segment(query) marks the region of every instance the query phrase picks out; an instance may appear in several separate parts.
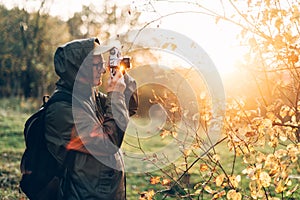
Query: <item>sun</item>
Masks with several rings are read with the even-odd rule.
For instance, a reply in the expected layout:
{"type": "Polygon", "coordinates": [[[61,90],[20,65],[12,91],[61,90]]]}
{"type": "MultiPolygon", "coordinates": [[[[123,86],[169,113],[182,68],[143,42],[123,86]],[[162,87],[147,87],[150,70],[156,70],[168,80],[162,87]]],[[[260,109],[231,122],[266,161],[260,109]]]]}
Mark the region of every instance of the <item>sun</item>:
{"type": "Polygon", "coordinates": [[[237,47],[223,46],[216,50],[212,50],[210,54],[210,56],[212,60],[216,66],[221,76],[231,75],[235,73],[237,73],[239,64],[243,58],[245,53],[245,50],[241,47],[237,47]]]}
{"type": "Polygon", "coordinates": [[[241,46],[236,36],[241,32],[240,28],[232,24],[223,22],[223,23],[214,24],[210,24],[211,30],[207,36],[206,34],[206,38],[209,42],[205,43],[205,47],[210,56],[218,69],[221,76],[231,75],[237,72],[238,68],[238,65],[243,59],[247,49],[243,46],[241,46]]]}
{"type": "MultiPolygon", "coordinates": [[[[222,21],[216,23],[215,19],[211,17],[195,13],[190,13],[178,13],[162,18],[158,21],[154,23],[149,25],[149,27],[157,27],[171,30],[179,33],[191,39],[199,45],[208,55],[213,61],[221,76],[226,76],[229,74],[235,73],[237,69],[237,64],[243,57],[245,53],[245,49],[239,45],[239,41],[237,40],[237,36],[241,31],[241,29],[235,25],[228,22],[222,21]]],[[[150,13],[144,13],[144,19],[147,23],[151,15],[147,15],[150,13]]]]}

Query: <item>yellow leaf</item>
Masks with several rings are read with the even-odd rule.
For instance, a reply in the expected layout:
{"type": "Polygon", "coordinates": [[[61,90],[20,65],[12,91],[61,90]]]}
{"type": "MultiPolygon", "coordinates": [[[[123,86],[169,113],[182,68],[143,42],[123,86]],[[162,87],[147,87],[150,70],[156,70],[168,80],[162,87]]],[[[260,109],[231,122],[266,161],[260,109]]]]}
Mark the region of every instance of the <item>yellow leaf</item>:
{"type": "Polygon", "coordinates": [[[151,177],[150,180],[150,184],[156,184],[160,183],[160,177],[158,176],[154,177],[151,177]]]}
{"type": "Polygon", "coordinates": [[[286,133],[283,134],[280,134],[279,137],[280,140],[284,142],[289,138],[287,137],[286,133]]]}
{"type": "Polygon", "coordinates": [[[272,154],[268,154],[270,155],[267,155],[265,163],[265,168],[268,169],[273,169],[275,164],[276,166],[277,164],[277,158],[272,154]]]}
{"type": "Polygon", "coordinates": [[[269,175],[272,177],[279,173],[280,171],[279,172],[280,168],[276,166],[277,167],[275,167],[269,171],[269,175]]]}
{"type": "Polygon", "coordinates": [[[201,165],[200,163],[200,171],[203,172],[208,170],[209,168],[207,165],[202,163],[201,165]]]}
{"type": "Polygon", "coordinates": [[[150,191],[140,193],[140,195],[139,200],[152,200],[152,196],[153,197],[155,193],[154,190],[150,190],[150,191]]]}
{"type": "Polygon", "coordinates": [[[279,143],[279,142],[277,137],[273,137],[271,136],[269,143],[268,141],[269,146],[271,146],[273,148],[277,147],[279,143]]]}
{"type": "Polygon", "coordinates": [[[201,189],[197,189],[194,193],[195,195],[196,193],[196,195],[201,193],[201,189]]]}
{"type": "Polygon", "coordinates": [[[291,186],[292,185],[292,181],[291,180],[287,178],[285,182],[287,183],[284,183],[288,186],[291,186]]]}
{"type": "Polygon", "coordinates": [[[224,180],[225,176],[225,174],[221,174],[217,176],[216,179],[216,186],[221,186],[224,180]]]}
{"type": "Polygon", "coordinates": [[[236,192],[235,190],[231,190],[227,192],[227,199],[233,199],[236,192]]]}
{"type": "Polygon", "coordinates": [[[211,194],[217,193],[216,192],[216,191],[211,189],[211,187],[206,185],[204,188],[205,191],[211,194]]]}
{"type": "Polygon", "coordinates": [[[235,196],[235,199],[233,200],[241,200],[242,198],[242,194],[239,192],[237,192],[235,196]]]}
{"type": "Polygon", "coordinates": [[[281,111],[280,109],[279,115],[283,118],[287,116],[290,110],[290,107],[286,105],[284,105],[281,107],[281,111]]]}
{"type": "Polygon", "coordinates": [[[166,130],[163,130],[160,134],[160,135],[162,138],[162,139],[169,135],[170,135],[170,131],[166,130]]]}
{"type": "Polygon", "coordinates": [[[173,131],[171,133],[174,138],[176,138],[178,134],[177,132],[173,131]]]}
{"type": "Polygon", "coordinates": [[[293,163],[295,163],[298,159],[299,158],[295,156],[291,156],[290,158],[293,163]]]}
{"type": "Polygon", "coordinates": [[[245,154],[243,158],[243,160],[245,163],[254,164],[256,161],[256,154],[254,152],[250,152],[250,153],[245,154]]]}
{"type": "Polygon", "coordinates": [[[185,149],[183,152],[184,156],[189,156],[191,152],[191,150],[189,149],[185,149]]]}
{"type": "Polygon", "coordinates": [[[242,195],[238,192],[235,191],[237,190],[231,190],[229,191],[228,191],[227,195],[227,199],[232,200],[241,200],[242,199],[242,195]]]}
{"type": "Polygon", "coordinates": [[[171,181],[168,179],[163,179],[161,183],[164,187],[165,186],[170,185],[171,181]]]}
{"type": "Polygon", "coordinates": [[[282,149],[278,149],[280,150],[275,151],[274,155],[278,158],[281,158],[287,155],[287,150],[282,149]]]}
{"type": "Polygon", "coordinates": [[[284,184],[282,180],[280,180],[277,184],[276,189],[275,187],[275,192],[278,193],[284,192],[283,191],[287,188],[283,186],[285,185],[284,184]]]}
{"type": "Polygon", "coordinates": [[[213,200],[218,199],[225,195],[226,195],[226,191],[224,190],[220,191],[222,192],[218,192],[218,193],[213,195],[213,200]]]}
{"type": "Polygon", "coordinates": [[[148,195],[152,198],[153,197],[155,193],[154,190],[150,190],[148,193],[148,195]]]}
{"type": "Polygon", "coordinates": [[[249,184],[249,188],[251,192],[255,192],[256,194],[260,189],[261,191],[262,186],[255,181],[251,181],[249,184]]]}
{"type": "Polygon", "coordinates": [[[289,144],[286,149],[287,149],[288,153],[288,155],[290,158],[292,162],[296,162],[298,160],[298,156],[300,153],[299,147],[298,149],[297,146],[293,144],[289,144]]]}
{"type": "Polygon", "coordinates": [[[252,137],[256,135],[257,133],[254,131],[247,131],[245,134],[246,137],[252,137]]]}
{"type": "Polygon", "coordinates": [[[264,191],[262,190],[262,186],[260,183],[259,185],[257,181],[251,181],[249,184],[249,188],[251,192],[251,198],[252,196],[255,200],[256,199],[260,198],[264,196],[264,191]]]}
{"type": "Polygon", "coordinates": [[[265,154],[264,154],[260,152],[258,152],[256,156],[256,161],[259,163],[261,163],[265,161],[266,159],[266,158],[265,154]]]}
{"type": "Polygon", "coordinates": [[[233,176],[235,175],[229,177],[229,178],[231,185],[235,188],[237,188],[241,179],[242,178],[238,175],[239,176],[233,176]]]}
{"type": "Polygon", "coordinates": [[[177,47],[177,45],[172,43],[164,43],[162,46],[163,49],[167,49],[169,47],[174,51],[177,47]]]}
{"type": "Polygon", "coordinates": [[[271,182],[271,178],[268,173],[264,172],[261,172],[259,175],[259,180],[260,180],[263,187],[269,187],[271,182]]]}
{"type": "Polygon", "coordinates": [[[139,200],[147,200],[146,194],[148,193],[144,193],[144,192],[140,194],[139,200]]]}
{"type": "Polygon", "coordinates": [[[179,107],[177,106],[175,106],[171,108],[170,111],[172,113],[174,113],[178,111],[179,109],[179,107]]]}
{"type": "Polygon", "coordinates": [[[248,174],[246,175],[252,180],[253,180],[257,177],[255,177],[256,168],[252,166],[249,166],[241,172],[244,174],[248,174]]]}

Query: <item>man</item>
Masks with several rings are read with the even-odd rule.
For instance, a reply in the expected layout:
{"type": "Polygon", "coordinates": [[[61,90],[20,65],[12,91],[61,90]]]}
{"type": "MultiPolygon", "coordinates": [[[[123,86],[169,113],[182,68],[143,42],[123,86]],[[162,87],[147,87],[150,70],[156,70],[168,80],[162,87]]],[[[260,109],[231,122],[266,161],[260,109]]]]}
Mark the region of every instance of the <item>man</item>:
{"type": "Polygon", "coordinates": [[[55,53],[54,59],[55,71],[60,78],[56,84],[57,88],[53,95],[63,92],[72,95],[72,104],[64,101],[54,103],[49,106],[46,113],[46,139],[48,148],[53,157],[67,170],[63,170],[58,199],[78,199],[85,200],[89,199],[106,200],[122,200],[126,199],[124,166],[122,156],[120,149],[129,118],[131,115],[135,114],[137,107],[137,102],[136,83],[132,78],[117,71],[116,75],[109,78],[106,90],[107,95],[95,90],[95,86],[102,85],[102,77],[106,70],[104,60],[102,55],[101,46],[97,38],[90,38],[70,42],[58,48],[55,53]]]}

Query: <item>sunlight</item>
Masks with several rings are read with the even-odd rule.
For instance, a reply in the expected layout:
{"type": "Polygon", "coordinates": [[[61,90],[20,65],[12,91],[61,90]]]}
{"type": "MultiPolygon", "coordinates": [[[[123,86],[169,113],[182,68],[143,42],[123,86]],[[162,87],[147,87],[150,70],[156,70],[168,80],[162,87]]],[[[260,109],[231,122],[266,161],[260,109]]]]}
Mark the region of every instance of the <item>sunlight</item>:
{"type": "MultiPolygon", "coordinates": [[[[180,4],[173,3],[171,7],[167,2],[161,1],[163,2],[153,2],[153,9],[149,8],[148,12],[143,11],[142,15],[140,20],[145,23],[155,19],[160,19],[150,24],[149,27],[159,27],[175,31],[184,35],[190,38],[201,46],[213,61],[222,76],[232,75],[237,70],[236,65],[243,57],[245,50],[239,46],[238,40],[236,39],[237,35],[240,31],[239,27],[223,21],[216,22],[215,18],[206,15],[200,12],[200,13],[195,12],[195,9],[200,9],[185,3],[180,4]],[[160,18],[160,17],[165,15],[169,16],[160,18]],[[185,10],[187,12],[180,12],[185,10]],[[175,15],[168,15],[171,13],[175,15]]],[[[214,10],[219,10],[220,2],[218,1],[210,1],[207,6],[209,6],[214,10]]]]}
{"type": "Polygon", "coordinates": [[[214,20],[210,18],[203,16],[203,18],[198,14],[178,14],[178,15],[169,17],[160,21],[160,27],[176,31],[190,38],[199,44],[206,52],[213,61],[219,71],[221,76],[225,76],[234,73],[236,70],[236,64],[242,58],[245,51],[238,44],[236,37],[238,33],[238,28],[228,24],[219,22],[218,24],[215,24],[214,20]],[[189,24],[185,23],[193,20],[198,18],[196,27],[193,23],[189,24]]]}
{"type": "MultiPolygon", "coordinates": [[[[135,2],[124,0],[115,0],[111,2],[118,5],[123,4],[131,5],[132,9],[142,13],[139,20],[143,23],[147,23],[153,20],[153,23],[150,23],[148,27],[156,28],[157,27],[168,29],[182,34],[190,38],[201,46],[213,61],[222,76],[232,75],[236,70],[236,64],[242,58],[245,51],[239,46],[236,37],[240,30],[234,25],[220,20],[217,24],[216,21],[213,17],[206,15],[199,11],[199,7],[186,2],[166,1],[151,1],[150,5],[148,1],[143,1],[143,0],[135,2]],[[170,16],[162,17],[166,15],[170,16]],[[170,15],[170,13],[175,13],[170,15]]],[[[91,2],[95,4],[94,2],[87,0],[85,1],[81,0],[77,3],[72,0],[62,2],[57,0],[54,0],[49,11],[52,16],[60,16],[64,21],[75,13],[80,11],[82,5],[89,5],[91,2]]],[[[200,3],[208,8],[217,12],[221,12],[222,7],[219,1],[205,1],[200,3]]],[[[5,3],[8,7],[12,7],[15,5],[22,5],[28,9],[33,9],[33,1],[28,1],[27,4],[22,4],[18,1],[12,0],[0,0],[0,1],[5,3]]],[[[96,5],[104,3],[100,1],[96,5]]]]}

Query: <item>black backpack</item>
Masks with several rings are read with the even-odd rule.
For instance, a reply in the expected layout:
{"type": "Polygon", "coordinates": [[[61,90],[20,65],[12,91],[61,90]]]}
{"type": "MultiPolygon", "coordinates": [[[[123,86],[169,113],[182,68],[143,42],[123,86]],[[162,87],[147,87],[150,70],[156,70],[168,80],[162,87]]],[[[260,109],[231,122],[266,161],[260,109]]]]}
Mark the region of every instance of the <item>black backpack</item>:
{"type": "Polygon", "coordinates": [[[45,135],[45,115],[47,107],[51,104],[55,102],[61,101],[72,102],[72,95],[62,92],[56,92],[51,96],[47,102],[45,102],[45,96],[43,99],[44,103],[40,109],[35,113],[28,118],[25,124],[24,131],[24,135],[26,147],[21,159],[20,168],[22,173],[22,177],[20,181],[20,186],[21,190],[25,193],[28,198],[32,200],[39,199],[56,199],[57,193],[59,186],[59,179],[64,172],[64,167],[60,165],[50,153],[47,148],[46,144],[45,135]]]}

